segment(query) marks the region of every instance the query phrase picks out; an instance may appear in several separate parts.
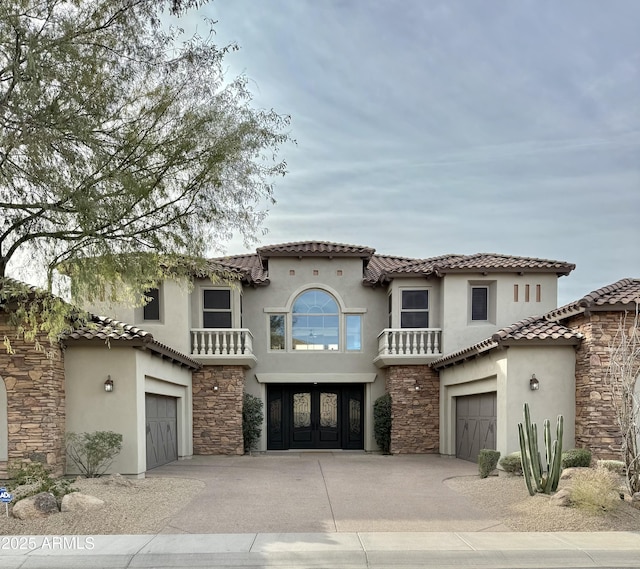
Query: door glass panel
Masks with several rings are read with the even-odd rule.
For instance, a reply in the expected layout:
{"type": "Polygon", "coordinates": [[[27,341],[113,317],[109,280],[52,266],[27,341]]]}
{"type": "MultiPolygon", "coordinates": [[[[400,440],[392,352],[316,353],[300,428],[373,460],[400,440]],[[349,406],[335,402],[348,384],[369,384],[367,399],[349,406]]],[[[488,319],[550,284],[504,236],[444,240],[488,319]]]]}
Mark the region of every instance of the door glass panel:
{"type": "Polygon", "coordinates": [[[349,422],[350,438],[352,437],[356,438],[360,436],[361,424],[361,402],[356,399],[350,398],[349,403],[349,422]]]}
{"type": "Polygon", "coordinates": [[[337,428],[338,414],[338,399],[336,393],[328,393],[320,392],[320,426],[324,428],[337,428]]]}
{"type": "Polygon", "coordinates": [[[297,393],[293,395],[293,428],[303,428],[311,426],[311,394],[307,392],[308,393],[297,393]]]}
{"type": "Polygon", "coordinates": [[[271,433],[274,439],[280,440],[282,435],[282,400],[279,398],[271,401],[270,406],[269,413],[270,425],[271,433]]]}

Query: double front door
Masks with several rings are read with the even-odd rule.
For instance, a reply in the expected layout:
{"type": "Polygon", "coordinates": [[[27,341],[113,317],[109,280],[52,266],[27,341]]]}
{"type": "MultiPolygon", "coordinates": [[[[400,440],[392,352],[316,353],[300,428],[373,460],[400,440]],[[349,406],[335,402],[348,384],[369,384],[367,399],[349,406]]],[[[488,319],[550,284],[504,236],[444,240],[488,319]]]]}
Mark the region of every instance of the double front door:
{"type": "Polygon", "coordinates": [[[363,449],[363,385],[325,385],[299,384],[297,385],[270,385],[268,390],[267,407],[268,448],[273,450],[294,449],[363,449]]]}

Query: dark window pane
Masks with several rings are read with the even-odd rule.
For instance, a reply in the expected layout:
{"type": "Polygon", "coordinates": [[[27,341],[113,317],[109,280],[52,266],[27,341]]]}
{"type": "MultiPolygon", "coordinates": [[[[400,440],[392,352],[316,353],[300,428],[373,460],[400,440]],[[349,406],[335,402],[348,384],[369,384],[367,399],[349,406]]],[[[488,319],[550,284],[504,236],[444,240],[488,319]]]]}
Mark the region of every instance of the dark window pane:
{"type": "Polygon", "coordinates": [[[428,328],[428,312],[401,312],[401,328],[428,328]]]}
{"type": "Polygon", "coordinates": [[[232,321],[230,312],[203,312],[203,328],[231,328],[232,321]]]}
{"type": "Polygon", "coordinates": [[[402,291],[402,309],[428,309],[428,291],[424,290],[408,291],[404,290],[406,291],[402,291]]]}
{"type": "Polygon", "coordinates": [[[484,287],[474,287],[472,290],[472,320],[483,321],[488,320],[488,289],[484,287]]]}
{"type": "Polygon", "coordinates": [[[144,320],[160,320],[160,311],[159,290],[158,288],[154,288],[147,291],[145,295],[151,299],[148,304],[144,305],[144,320]]]}
{"type": "Polygon", "coordinates": [[[283,315],[270,315],[270,345],[271,349],[282,350],[285,348],[284,340],[285,334],[285,321],[283,315]]]}
{"type": "Polygon", "coordinates": [[[204,290],[204,309],[215,309],[222,310],[231,308],[230,301],[230,290],[204,290]]]}

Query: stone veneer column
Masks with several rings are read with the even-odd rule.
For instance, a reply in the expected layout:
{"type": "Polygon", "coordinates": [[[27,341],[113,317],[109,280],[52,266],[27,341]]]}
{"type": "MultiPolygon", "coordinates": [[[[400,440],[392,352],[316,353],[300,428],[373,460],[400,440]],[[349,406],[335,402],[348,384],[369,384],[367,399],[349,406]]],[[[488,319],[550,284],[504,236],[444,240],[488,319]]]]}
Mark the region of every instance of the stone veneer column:
{"type": "Polygon", "coordinates": [[[218,454],[231,455],[244,455],[242,424],[242,409],[245,373],[242,366],[205,366],[192,374],[193,410],[193,454],[208,455],[218,454]],[[219,388],[214,391],[214,385],[219,388]]]}
{"type": "MultiPolygon", "coordinates": [[[[15,338],[15,330],[7,325],[5,316],[0,314],[0,338],[7,336],[10,340],[14,354],[8,354],[4,346],[0,346],[0,376],[4,382],[7,394],[8,465],[17,462],[37,461],[46,464],[56,476],[64,473],[66,458],[64,441],[65,431],[65,390],[63,353],[58,346],[51,346],[45,335],[37,338],[46,351],[37,350],[34,343],[15,338]]],[[[7,469],[7,463],[0,463],[0,471],[7,469]]]]}
{"type": "Polygon", "coordinates": [[[414,366],[391,366],[387,369],[386,388],[392,399],[392,426],[390,451],[394,454],[409,453],[439,453],[439,377],[436,371],[426,365],[414,366]],[[421,387],[418,392],[416,386],[421,387]]]}
{"type": "MultiPolygon", "coordinates": [[[[613,398],[605,378],[610,359],[610,344],[613,340],[624,312],[593,312],[586,316],[582,315],[571,320],[568,326],[581,332],[585,336],[576,352],[576,412],[575,439],[577,448],[588,448],[592,452],[594,459],[620,459],[621,436],[616,421],[616,413],[613,398]]],[[[626,322],[630,324],[629,315],[626,322]]]]}

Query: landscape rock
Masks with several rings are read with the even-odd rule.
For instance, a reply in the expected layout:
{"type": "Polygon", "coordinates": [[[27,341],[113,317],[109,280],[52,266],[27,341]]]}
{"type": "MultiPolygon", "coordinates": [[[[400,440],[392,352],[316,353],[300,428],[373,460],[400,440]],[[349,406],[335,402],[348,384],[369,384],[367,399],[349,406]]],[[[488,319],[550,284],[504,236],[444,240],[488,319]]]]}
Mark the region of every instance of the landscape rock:
{"type": "Polygon", "coordinates": [[[632,495],[631,502],[632,506],[637,509],[640,509],[640,492],[637,492],[632,495]]]}
{"type": "Polygon", "coordinates": [[[125,477],[118,473],[115,473],[103,479],[103,483],[109,485],[121,486],[126,487],[133,487],[134,485],[133,481],[125,477]]]}
{"type": "Polygon", "coordinates": [[[96,497],[78,492],[74,492],[65,495],[62,500],[61,507],[61,512],[70,512],[85,511],[93,509],[98,509],[104,507],[104,501],[96,497]]]}
{"type": "Polygon", "coordinates": [[[58,513],[59,511],[56,499],[51,493],[43,492],[34,496],[20,500],[14,506],[12,512],[14,517],[23,520],[46,517],[53,513],[58,513]]]}
{"type": "Polygon", "coordinates": [[[557,506],[567,507],[571,505],[570,497],[571,493],[569,488],[563,488],[558,490],[555,494],[551,496],[550,500],[550,504],[557,506]]]}
{"type": "Polygon", "coordinates": [[[585,470],[585,467],[569,467],[571,468],[566,468],[562,470],[561,477],[559,477],[563,480],[565,480],[573,478],[576,474],[585,470]]]}

